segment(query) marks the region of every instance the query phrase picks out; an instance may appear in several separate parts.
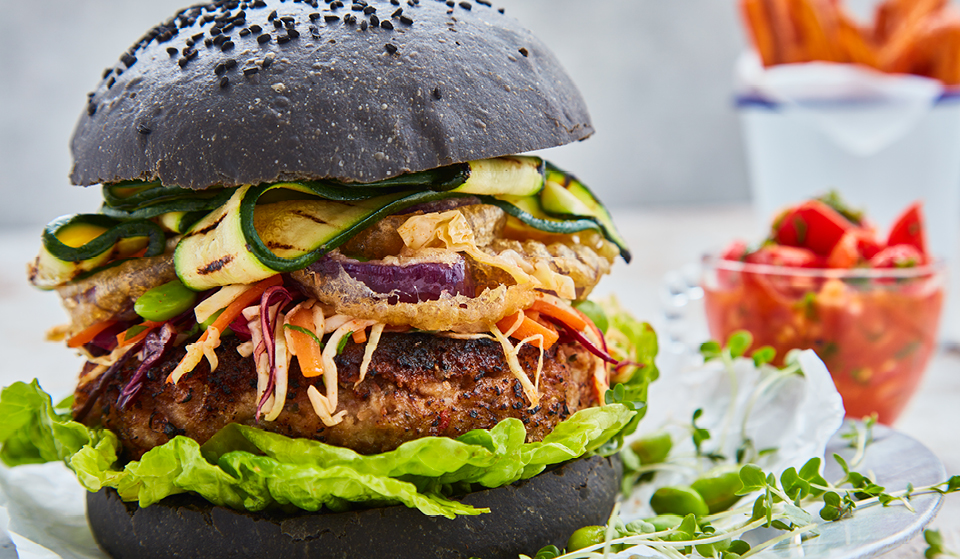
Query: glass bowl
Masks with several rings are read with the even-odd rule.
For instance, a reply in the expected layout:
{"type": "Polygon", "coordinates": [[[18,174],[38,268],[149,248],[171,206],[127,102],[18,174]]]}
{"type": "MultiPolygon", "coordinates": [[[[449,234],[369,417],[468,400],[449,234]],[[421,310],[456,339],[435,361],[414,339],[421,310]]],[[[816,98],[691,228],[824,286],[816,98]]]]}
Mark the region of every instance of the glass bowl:
{"type": "Polygon", "coordinates": [[[714,254],[703,257],[702,287],[709,332],[714,339],[724,341],[736,330],[747,330],[754,336],[754,348],[769,345],[776,349],[778,366],[790,349],[813,349],[826,364],[843,399],[847,417],[860,418],[876,412],[881,423],[891,424],[901,412],[916,389],[937,342],[937,330],[944,298],[945,268],[942,262],[911,268],[885,269],[828,269],[792,268],[723,260],[714,254]]]}

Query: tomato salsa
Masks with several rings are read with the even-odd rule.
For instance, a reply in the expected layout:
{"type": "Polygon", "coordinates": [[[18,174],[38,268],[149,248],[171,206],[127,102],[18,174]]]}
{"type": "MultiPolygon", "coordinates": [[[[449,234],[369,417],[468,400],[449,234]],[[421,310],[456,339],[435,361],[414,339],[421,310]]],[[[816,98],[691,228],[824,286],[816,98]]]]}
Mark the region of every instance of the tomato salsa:
{"type": "Polygon", "coordinates": [[[900,216],[885,239],[878,239],[875,229],[863,216],[847,209],[833,194],[787,209],[774,221],[770,237],[755,251],[740,242],[733,243],[718,257],[706,257],[704,283],[706,313],[711,336],[722,341],[741,328],[752,333],[756,344],[774,346],[780,363],[788,351],[795,348],[815,350],[830,370],[849,417],[859,418],[877,412],[880,422],[892,424],[913,394],[936,344],[938,323],[944,296],[945,277],[942,265],[932,262],[927,252],[920,204],[913,204],[900,216]]]}

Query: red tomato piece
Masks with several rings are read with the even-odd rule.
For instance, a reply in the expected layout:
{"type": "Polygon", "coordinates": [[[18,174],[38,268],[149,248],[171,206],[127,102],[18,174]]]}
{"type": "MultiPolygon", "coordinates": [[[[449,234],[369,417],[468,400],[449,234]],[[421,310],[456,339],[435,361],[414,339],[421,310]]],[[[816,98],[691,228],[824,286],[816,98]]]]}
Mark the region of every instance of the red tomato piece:
{"type": "Polygon", "coordinates": [[[828,256],[826,264],[828,268],[836,268],[847,269],[855,267],[859,263],[861,255],[858,249],[859,233],[857,229],[851,229],[846,233],[834,247],[828,256]]]}
{"type": "Polygon", "coordinates": [[[721,259],[732,261],[743,261],[746,256],[748,251],[747,246],[743,241],[733,241],[721,254],[721,259]]]}
{"type": "Polygon", "coordinates": [[[860,229],[856,230],[857,248],[858,253],[865,259],[869,260],[878,254],[884,247],[876,240],[873,232],[860,229]]]}
{"type": "Polygon", "coordinates": [[[922,211],[922,202],[914,202],[895,220],[888,237],[887,244],[890,248],[896,245],[912,245],[925,258],[928,254],[925,237],[925,226],[922,211]]]}
{"type": "Polygon", "coordinates": [[[785,267],[806,268],[817,268],[822,266],[822,259],[808,249],[790,246],[774,245],[769,245],[763,247],[756,251],[747,255],[744,261],[754,264],[761,264],[785,267]]]}
{"type": "Polygon", "coordinates": [[[871,266],[875,268],[903,268],[917,266],[921,265],[925,263],[924,257],[917,248],[909,244],[899,244],[885,248],[870,260],[871,266]]]}
{"type": "Polygon", "coordinates": [[[781,215],[774,225],[774,239],[781,245],[806,248],[821,256],[828,256],[845,232],[856,226],[838,212],[822,202],[815,200],[809,200],[788,211],[781,215]]]}

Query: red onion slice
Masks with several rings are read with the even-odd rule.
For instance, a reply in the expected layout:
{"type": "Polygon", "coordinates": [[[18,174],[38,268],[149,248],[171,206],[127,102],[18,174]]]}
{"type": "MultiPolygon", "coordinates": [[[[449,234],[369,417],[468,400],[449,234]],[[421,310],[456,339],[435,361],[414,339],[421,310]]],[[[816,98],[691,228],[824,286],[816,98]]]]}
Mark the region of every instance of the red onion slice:
{"type": "Polygon", "coordinates": [[[309,266],[310,270],[320,275],[331,277],[337,276],[341,269],[353,279],[362,283],[374,292],[387,295],[389,303],[413,303],[438,300],[445,293],[455,296],[462,295],[473,297],[475,293],[472,277],[467,273],[465,261],[461,258],[453,264],[427,262],[404,265],[392,265],[375,262],[361,262],[351,259],[326,257],[309,266]]]}

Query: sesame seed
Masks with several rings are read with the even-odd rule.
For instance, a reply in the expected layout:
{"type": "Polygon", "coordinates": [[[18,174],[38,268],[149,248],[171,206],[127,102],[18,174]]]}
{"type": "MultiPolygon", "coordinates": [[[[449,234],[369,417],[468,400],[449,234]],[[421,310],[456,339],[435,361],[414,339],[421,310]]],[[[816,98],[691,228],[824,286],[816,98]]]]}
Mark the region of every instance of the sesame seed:
{"type": "Polygon", "coordinates": [[[400,3],[400,1],[398,0],[390,0],[392,5],[399,5],[400,3]]]}
{"type": "Polygon", "coordinates": [[[216,36],[221,34],[223,30],[219,27],[214,26],[210,31],[209,30],[210,35],[215,37],[216,36]]]}
{"type": "Polygon", "coordinates": [[[397,52],[398,48],[398,47],[392,44],[388,43],[384,45],[386,50],[389,54],[393,54],[397,52]]]}
{"type": "Polygon", "coordinates": [[[226,41],[221,47],[222,52],[226,52],[234,48],[235,44],[231,41],[226,41]]]}
{"type": "Polygon", "coordinates": [[[389,30],[393,30],[394,28],[393,24],[388,20],[384,20],[380,23],[380,27],[389,30]]]}
{"type": "Polygon", "coordinates": [[[189,59],[187,58],[180,58],[178,61],[179,66],[182,68],[184,68],[187,64],[189,61],[189,59]]]}
{"type": "Polygon", "coordinates": [[[351,4],[351,10],[356,11],[362,11],[364,10],[364,6],[360,4],[351,4]]]}
{"type": "Polygon", "coordinates": [[[357,17],[353,14],[346,14],[343,19],[346,24],[350,25],[354,25],[357,21],[357,17]]]}
{"type": "Polygon", "coordinates": [[[210,38],[206,38],[204,41],[204,45],[208,47],[212,46],[213,44],[213,40],[210,38]]]}
{"type": "Polygon", "coordinates": [[[268,16],[268,21],[272,21],[277,18],[277,14],[278,15],[276,10],[273,10],[268,16]]]}
{"type": "Polygon", "coordinates": [[[454,0],[446,0],[445,4],[449,7],[451,7],[455,6],[455,4],[454,0]]]}
{"type": "Polygon", "coordinates": [[[262,28],[258,25],[254,24],[249,27],[249,30],[254,34],[258,34],[262,32],[262,28]]]}
{"type": "Polygon", "coordinates": [[[138,123],[136,128],[139,133],[143,135],[149,135],[152,131],[148,126],[142,123],[138,123]]]}
{"type": "Polygon", "coordinates": [[[219,86],[221,88],[225,88],[229,86],[229,77],[225,76],[224,76],[220,79],[219,86]]]}
{"type": "Polygon", "coordinates": [[[279,29],[279,28],[283,27],[283,23],[281,20],[277,19],[272,21],[275,28],[279,29]]]}
{"type": "Polygon", "coordinates": [[[402,23],[406,25],[411,25],[415,22],[414,21],[413,19],[405,15],[403,15],[399,18],[401,22],[402,23]]]}
{"type": "Polygon", "coordinates": [[[289,38],[294,39],[298,38],[300,36],[299,32],[292,28],[287,30],[287,34],[289,38]]]}
{"type": "Polygon", "coordinates": [[[466,10],[470,10],[472,9],[472,5],[468,2],[463,1],[463,2],[458,3],[460,7],[466,10]]]}
{"type": "Polygon", "coordinates": [[[170,57],[176,56],[179,52],[177,48],[171,47],[169,47],[166,49],[170,57]]]}
{"type": "Polygon", "coordinates": [[[263,34],[263,35],[258,36],[257,41],[260,44],[264,44],[270,42],[271,39],[271,35],[267,34],[263,34]]]}
{"type": "Polygon", "coordinates": [[[113,68],[106,68],[103,72],[102,78],[104,79],[108,76],[113,72],[113,68]]]}
{"type": "Polygon", "coordinates": [[[325,15],[324,17],[324,21],[328,23],[339,21],[339,16],[333,15],[325,15]]]}
{"type": "Polygon", "coordinates": [[[503,14],[505,13],[505,9],[503,8],[499,8],[497,9],[498,13],[503,14]]]}
{"type": "Polygon", "coordinates": [[[249,77],[255,75],[259,73],[259,68],[255,67],[248,67],[250,68],[245,68],[243,71],[244,76],[249,77]]]}
{"type": "Polygon", "coordinates": [[[372,27],[377,27],[379,24],[379,18],[375,15],[371,15],[369,20],[372,27]]]}
{"type": "Polygon", "coordinates": [[[204,33],[198,33],[191,36],[190,40],[194,41],[194,42],[198,41],[204,37],[204,33]]]}
{"type": "Polygon", "coordinates": [[[403,11],[403,9],[401,8],[399,8],[391,14],[391,17],[396,18],[402,15],[403,11]]]}
{"type": "Polygon", "coordinates": [[[114,85],[116,80],[114,79],[116,78],[112,77],[108,80],[107,84],[107,88],[110,89],[114,85]]]}
{"type": "Polygon", "coordinates": [[[290,16],[285,16],[280,18],[283,22],[288,23],[295,23],[295,18],[294,18],[290,16]]]}
{"type": "Polygon", "coordinates": [[[261,64],[262,68],[266,69],[270,67],[271,66],[273,62],[273,58],[271,57],[266,57],[261,64]]]}
{"type": "Polygon", "coordinates": [[[124,53],[121,57],[121,62],[128,68],[132,67],[137,61],[136,57],[129,53],[124,53]]]}
{"type": "Polygon", "coordinates": [[[483,5],[487,7],[491,7],[491,3],[487,0],[474,0],[478,3],[477,4],[483,5]]]}
{"type": "Polygon", "coordinates": [[[529,56],[529,52],[526,48],[522,47],[519,49],[520,55],[521,53],[524,57],[528,57],[529,56]]]}
{"type": "Polygon", "coordinates": [[[365,20],[363,20],[360,25],[361,30],[363,31],[367,30],[368,26],[368,22],[365,20]]]}
{"type": "Polygon", "coordinates": [[[277,37],[277,43],[282,45],[290,41],[290,37],[286,35],[282,35],[277,37]]]}
{"type": "Polygon", "coordinates": [[[230,58],[232,59],[227,59],[224,63],[225,67],[229,70],[235,68],[237,65],[237,60],[230,58]]]}
{"type": "Polygon", "coordinates": [[[221,63],[215,67],[215,74],[220,75],[224,74],[227,70],[225,64],[221,63]]]}
{"type": "Polygon", "coordinates": [[[224,43],[229,41],[229,36],[223,35],[219,35],[213,39],[214,46],[215,45],[220,46],[224,43]]]}
{"type": "Polygon", "coordinates": [[[371,6],[366,6],[368,7],[363,8],[363,14],[368,15],[376,13],[377,9],[371,6]]]}
{"type": "Polygon", "coordinates": [[[251,33],[249,29],[243,29],[239,32],[239,36],[244,37],[250,34],[251,33]]]}
{"type": "Polygon", "coordinates": [[[314,12],[309,14],[308,13],[308,18],[312,21],[319,19],[320,15],[318,12],[314,12]]]}

